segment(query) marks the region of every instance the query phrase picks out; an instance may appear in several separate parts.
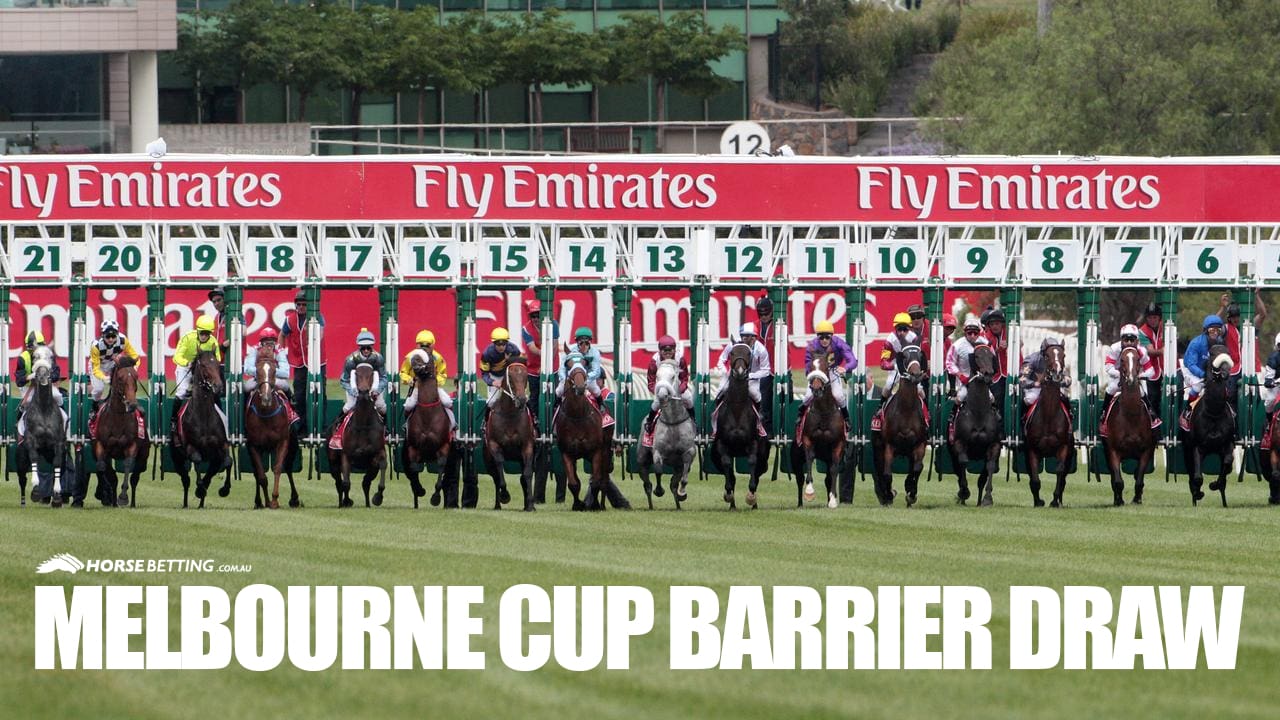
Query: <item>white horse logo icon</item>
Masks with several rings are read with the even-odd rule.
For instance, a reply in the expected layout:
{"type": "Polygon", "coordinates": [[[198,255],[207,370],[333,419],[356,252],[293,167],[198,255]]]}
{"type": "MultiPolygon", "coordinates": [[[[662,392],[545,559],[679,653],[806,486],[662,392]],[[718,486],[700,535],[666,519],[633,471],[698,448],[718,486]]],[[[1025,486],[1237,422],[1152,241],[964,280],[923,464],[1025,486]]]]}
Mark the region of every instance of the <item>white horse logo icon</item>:
{"type": "Polygon", "coordinates": [[[71,554],[63,553],[54,556],[38,565],[35,571],[39,574],[46,574],[58,571],[61,571],[73,574],[84,568],[84,564],[77,558],[71,554]]]}

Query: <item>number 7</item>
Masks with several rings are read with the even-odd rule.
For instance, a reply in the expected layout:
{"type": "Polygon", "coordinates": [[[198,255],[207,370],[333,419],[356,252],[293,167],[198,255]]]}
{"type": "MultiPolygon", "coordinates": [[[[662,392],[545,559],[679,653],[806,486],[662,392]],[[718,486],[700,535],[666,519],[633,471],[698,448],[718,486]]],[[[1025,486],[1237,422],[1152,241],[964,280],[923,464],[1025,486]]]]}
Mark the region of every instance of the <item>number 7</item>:
{"type": "Polygon", "coordinates": [[[1137,260],[1143,249],[1141,246],[1120,246],[1120,252],[1126,256],[1120,272],[1126,274],[1132,272],[1137,260]]]}

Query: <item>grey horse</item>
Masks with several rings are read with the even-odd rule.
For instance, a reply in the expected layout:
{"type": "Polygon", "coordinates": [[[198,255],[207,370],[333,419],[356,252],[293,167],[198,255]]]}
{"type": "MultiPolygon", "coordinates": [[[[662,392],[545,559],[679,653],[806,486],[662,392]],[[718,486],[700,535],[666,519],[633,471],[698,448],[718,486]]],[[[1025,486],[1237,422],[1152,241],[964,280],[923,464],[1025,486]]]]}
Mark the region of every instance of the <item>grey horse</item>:
{"type": "Polygon", "coordinates": [[[653,509],[653,493],[660,497],[665,493],[661,481],[661,468],[665,466],[675,469],[671,479],[671,489],[678,510],[687,498],[687,482],[695,451],[696,432],[692,416],[677,388],[678,368],[674,362],[665,361],[659,365],[655,385],[655,402],[660,412],[655,428],[652,447],[640,446],[637,453],[637,461],[649,504],[649,509],[653,509]],[[653,471],[657,477],[656,489],[650,482],[649,475],[653,471]]]}
{"type": "Polygon", "coordinates": [[[19,478],[25,506],[25,485],[27,465],[29,461],[30,473],[39,487],[32,490],[32,501],[48,498],[52,507],[60,507],[63,503],[62,470],[65,464],[67,444],[66,419],[54,396],[53,372],[54,362],[52,349],[40,345],[33,352],[32,364],[33,380],[32,396],[24,415],[25,439],[21,447],[23,457],[19,458],[19,478]],[[42,458],[52,466],[52,482],[41,482],[37,464],[42,458]]]}

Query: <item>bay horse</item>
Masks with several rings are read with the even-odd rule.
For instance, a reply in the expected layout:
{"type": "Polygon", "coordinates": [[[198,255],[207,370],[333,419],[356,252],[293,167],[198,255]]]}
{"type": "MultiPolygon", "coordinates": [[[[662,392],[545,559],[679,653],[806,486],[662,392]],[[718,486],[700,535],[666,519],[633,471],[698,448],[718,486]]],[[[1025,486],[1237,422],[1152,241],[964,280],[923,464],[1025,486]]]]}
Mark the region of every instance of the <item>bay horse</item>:
{"type": "MultiPolygon", "coordinates": [[[[189,506],[190,475],[194,470],[196,477],[195,497],[200,501],[198,507],[203,509],[213,475],[230,469],[231,462],[227,433],[218,410],[224,391],[222,366],[212,351],[201,351],[192,362],[190,397],[174,430],[170,450],[172,460],[183,486],[183,509],[189,506]],[[201,463],[206,465],[202,474],[199,468],[201,463]]],[[[231,487],[230,473],[227,472],[224,484],[218,491],[220,497],[228,497],[231,487]]]]}
{"type": "Polygon", "coordinates": [[[1064,348],[1059,345],[1051,345],[1042,351],[1045,368],[1039,399],[1026,421],[1024,449],[1030,480],[1030,487],[1035,507],[1044,507],[1044,502],[1040,496],[1040,460],[1052,457],[1057,461],[1056,482],[1050,505],[1055,508],[1062,507],[1067,475],[1075,448],[1075,439],[1070,416],[1064,408],[1063,390],[1070,387],[1071,381],[1066,371],[1064,348]]]}
{"type": "Polygon", "coordinates": [[[687,482],[692,463],[696,453],[696,430],[692,415],[679,391],[679,370],[675,361],[665,360],[658,365],[653,394],[660,410],[654,430],[652,446],[640,445],[637,451],[637,462],[648,501],[649,509],[653,509],[652,495],[663,496],[661,469],[665,466],[673,468],[670,486],[677,510],[681,509],[681,503],[687,500],[687,482]],[[649,476],[651,472],[656,474],[656,486],[650,483],[649,476]]]}
{"type": "Polygon", "coordinates": [[[963,504],[970,496],[967,479],[967,466],[972,459],[983,459],[984,463],[978,481],[979,506],[992,506],[992,479],[998,473],[1003,431],[1002,419],[996,409],[992,386],[998,363],[994,350],[988,345],[979,345],[974,348],[971,360],[974,372],[967,386],[966,400],[957,412],[954,423],[954,437],[948,445],[953,467],[956,473],[958,485],[957,502],[963,504]]]}
{"type": "Polygon", "coordinates": [[[604,510],[606,498],[616,509],[630,509],[631,505],[611,478],[613,428],[602,428],[602,415],[590,399],[587,387],[587,371],[580,361],[567,371],[563,398],[553,423],[567,484],[574,497],[573,510],[604,510]],[[589,483],[585,500],[580,499],[581,482],[578,475],[577,462],[584,459],[591,463],[589,483]]]}
{"type": "MultiPolygon", "coordinates": [[[[23,442],[17,446],[16,461],[22,505],[26,504],[27,466],[33,479],[32,501],[46,500],[54,507],[61,507],[63,503],[62,471],[67,457],[67,440],[65,418],[53,394],[54,388],[52,373],[55,362],[51,348],[42,345],[36,347],[32,354],[32,395],[24,413],[25,434],[23,442]],[[52,482],[42,482],[38,469],[38,463],[42,458],[52,466],[52,482]]],[[[74,495],[74,486],[67,489],[67,495],[74,495]]],[[[67,478],[74,481],[74,473],[67,478]]]]}
{"type": "Polygon", "coordinates": [[[1269,505],[1280,505],[1280,419],[1274,419],[1268,425],[1270,448],[1268,455],[1270,466],[1268,475],[1269,489],[1269,505]]]}
{"type": "Polygon", "coordinates": [[[111,374],[109,394],[98,416],[93,439],[93,451],[98,471],[98,483],[94,496],[106,506],[112,505],[136,507],[136,490],[141,473],[145,471],[151,445],[147,437],[139,437],[137,392],[138,376],[134,359],[126,355],[120,355],[111,374]],[[120,460],[123,479],[117,493],[117,475],[113,465],[114,460],[120,460]]]}
{"type": "Polygon", "coordinates": [[[355,370],[356,403],[344,427],[340,423],[341,439],[341,449],[335,449],[330,445],[327,450],[330,472],[334,478],[340,509],[354,506],[350,496],[352,469],[364,470],[362,485],[367,507],[371,507],[369,493],[374,476],[379,475],[378,496],[382,494],[385,487],[385,470],[387,462],[385,446],[385,424],[375,406],[375,402],[372,396],[375,374],[373,367],[367,363],[361,363],[355,370]]]}
{"type": "Polygon", "coordinates": [[[1110,470],[1114,506],[1123,506],[1124,482],[1122,464],[1125,459],[1137,460],[1133,504],[1142,504],[1145,473],[1154,453],[1157,439],[1151,427],[1150,415],[1142,394],[1144,382],[1141,376],[1140,350],[1136,347],[1128,347],[1121,350],[1117,362],[1120,373],[1120,391],[1114,400],[1106,418],[1103,445],[1110,470]]]}
{"type": "Polygon", "coordinates": [[[903,369],[899,377],[896,390],[883,406],[881,430],[872,432],[874,471],[877,498],[882,506],[892,505],[897,493],[893,488],[893,462],[896,455],[910,456],[911,464],[904,484],[908,508],[916,502],[919,477],[923,469],[923,458],[928,438],[928,429],[918,388],[927,375],[923,351],[919,346],[904,347],[898,356],[903,369]]]}
{"type": "MultiPolygon", "coordinates": [[[[416,404],[406,423],[405,440],[402,446],[401,455],[405,473],[409,480],[415,509],[426,492],[419,479],[420,473],[428,462],[439,462],[442,466],[441,481],[437,482],[437,489],[444,482],[443,478],[452,475],[455,486],[458,456],[453,452],[453,447],[450,418],[440,399],[437,381],[435,359],[433,354],[418,348],[409,353],[410,367],[413,374],[416,404]]],[[[456,491],[453,499],[456,506],[456,491]]]]}
{"type": "Polygon", "coordinates": [[[510,494],[505,480],[504,467],[507,458],[519,458],[521,463],[520,483],[524,501],[523,511],[530,512],[535,511],[533,479],[536,450],[536,431],[529,407],[529,380],[527,363],[515,362],[507,366],[505,380],[490,391],[500,393],[491,410],[485,426],[483,455],[486,471],[490,474],[495,486],[495,511],[510,501],[510,494]]]}
{"type": "Polygon", "coordinates": [[[819,355],[813,361],[814,368],[807,377],[812,398],[791,444],[791,461],[797,484],[797,507],[802,507],[806,496],[813,498],[813,466],[815,459],[827,463],[825,482],[828,497],[827,506],[833,510],[839,503],[837,481],[845,458],[846,444],[846,427],[836,395],[835,384],[842,380],[830,376],[825,355],[819,355]]]}
{"type": "Polygon", "coordinates": [[[274,355],[262,353],[257,356],[254,369],[257,386],[247,399],[245,410],[245,437],[255,478],[255,508],[266,506],[276,510],[279,506],[280,476],[288,474],[291,492],[289,506],[293,508],[303,507],[290,469],[299,446],[290,426],[286,403],[278,394],[275,384],[278,362],[274,355]],[[275,478],[268,500],[268,484],[264,459],[269,453],[272,461],[270,468],[275,478]]]}
{"type": "MultiPolygon", "coordinates": [[[[1185,463],[1189,476],[1189,485],[1194,506],[1203,498],[1203,461],[1206,456],[1217,455],[1220,461],[1219,478],[1209,485],[1209,491],[1219,491],[1223,507],[1227,506],[1226,493],[1226,479],[1232,468],[1236,431],[1236,419],[1231,411],[1226,387],[1233,364],[1224,346],[1216,345],[1210,349],[1210,361],[1206,370],[1204,387],[1199,400],[1191,411],[1189,420],[1190,430],[1180,432],[1185,463]]],[[[1276,450],[1273,443],[1271,452],[1274,459],[1276,450]]]]}
{"type": "Polygon", "coordinates": [[[739,457],[746,457],[752,461],[746,504],[753,509],[757,507],[756,494],[761,476],[767,466],[769,446],[769,439],[759,435],[759,414],[750,395],[749,378],[752,350],[747,344],[739,343],[731,347],[728,358],[729,372],[725,381],[727,385],[718,403],[714,418],[712,453],[716,463],[725,478],[724,500],[732,509],[736,509],[735,491],[736,483],[734,460],[739,457]]]}

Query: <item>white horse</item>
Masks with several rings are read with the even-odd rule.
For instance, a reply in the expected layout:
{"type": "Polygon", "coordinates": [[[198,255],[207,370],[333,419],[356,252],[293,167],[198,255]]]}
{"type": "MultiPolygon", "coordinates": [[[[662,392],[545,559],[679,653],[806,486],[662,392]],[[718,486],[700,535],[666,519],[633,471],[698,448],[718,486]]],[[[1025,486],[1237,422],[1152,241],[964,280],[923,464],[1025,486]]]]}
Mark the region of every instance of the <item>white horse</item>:
{"type": "Polygon", "coordinates": [[[653,509],[652,495],[662,496],[664,492],[661,481],[661,470],[664,466],[672,468],[671,489],[678,510],[683,501],[687,500],[687,487],[688,477],[696,450],[696,431],[688,402],[690,396],[679,392],[679,366],[670,360],[659,363],[655,384],[655,403],[660,411],[655,428],[652,447],[640,446],[637,453],[639,469],[649,503],[649,508],[653,509]],[[657,476],[656,488],[649,480],[650,471],[657,476]]]}

